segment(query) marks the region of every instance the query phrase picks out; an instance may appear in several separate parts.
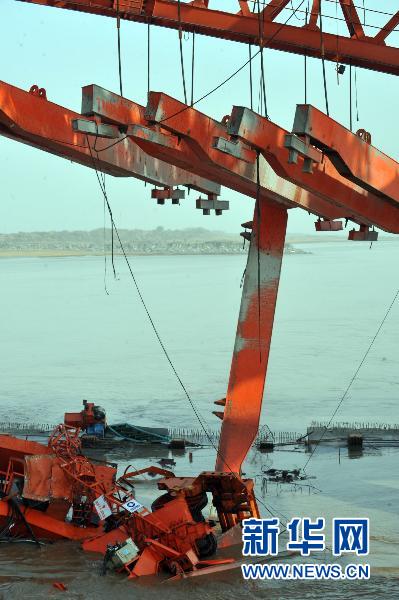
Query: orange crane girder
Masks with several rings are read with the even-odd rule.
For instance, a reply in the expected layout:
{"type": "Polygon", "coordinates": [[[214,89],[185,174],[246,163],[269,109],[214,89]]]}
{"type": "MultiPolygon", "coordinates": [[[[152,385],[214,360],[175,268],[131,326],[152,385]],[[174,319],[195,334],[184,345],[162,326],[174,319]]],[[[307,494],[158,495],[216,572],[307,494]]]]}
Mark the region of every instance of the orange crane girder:
{"type": "MultiPolygon", "coordinates": [[[[73,122],[82,118],[81,114],[56,105],[37,93],[30,93],[9,84],[0,81],[0,134],[15,140],[92,168],[96,165],[98,169],[107,174],[118,177],[134,177],[153,184],[163,186],[185,185],[204,193],[220,194],[220,185],[161,161],[147,155],[128,137],[116,146],[112,148],[112,139],[100,137],[89,146],[87,133],[74,132],[73,122]]],[[[121,102],[121,112],[129,119],[144,112],[144,107],[129,101],[121,102]],[[129,108],[126,112],[126,103],[129,103],[129,108]]],[[[96,122],[93,118],[92,123],[95,132],[101,133],[96,126],[96,122]]],[[[111,125],[107,125],[107,134],[112,129],[114,135],[115,130],[111,125]]]]}
{"type": "MultiPolygon", "coordinates": [[[[251,12],[248,1],[237,1],[238,14],[209,8],[207,0],[196,0],[192,2],[180,2],[173,0],[18,0],[27,3],[74,10],[99,15],[135,21],[185,31],[193,32],[227,40],[263,46],[282,51],[315,57],[392,74],[399,75],[399,48],[386,44],[385,40],[399,22],[399,11],[389,19],[374,37],[365,36],[357,10],[352,0],[339,0],[348,29],[348,36],[339,35],[323,32],[322,44],[317,21],[319,12],[320,0],[314,0],[310,14],[309,23],[303,27],[274,21],[289,2],[285,0],[271,0],[259,14],[255,7],[251,12]]],[[[305,14],[305,6],[301,11],[305,14]]]]}
{"type": "Polygon", "coordinates": [[[264,199],[259,198],[255,206],[251,238],[245,274],[237,329],[225,406],[215,470],[219,472],[231,472],[241,474],[241,467],[253,443],[258,432],[269,356],[286,231],[288,213],[286,208],[264,199]]]}
{"type": "Polygon", "coordinates": [[[313,142],[320,145],[322,151],[309,142],[307,131],[289,134],[286,130],[246,108],[234,107],[231,116],[219,122],[163,93],[150,92],[148,106],[144,108],[98,86],[83,87],[84,115],[73,112],[38,96],[0,82],[0,133],[12,138],[116,176],[131,176],[163,185],[184,184],[209,194],[218,194],[222,185],[251,197],[261,196],[290,208],[299,207],[325,219],[346,218],[365,226],[375,226],[392,233],[399,233],[398,163],[379,152],[362,139],[312,107],[299,108],[319,117],[328,125],[328,139],[313,142]],[[338,172],[336,166],[339,161],[351,164],[351,168],[338,172]],[[359,164],[352,164],[345,147],[358,159],[359,164]],[[258,190],[256,162],[259,153],[259,186],[258,190]],[[385,167],[380,177],[382,159],[385,167]],[[345,138],[346,143],[343,147],[340,140],[345,138]]]}
{"type": "MultiPolygon", "coordinates": [[[[287,131],[250,110],[235,107],[224,125],[196,110],[162,93],[150,92],[146,116],[148,120],[154,122],[175,135],[181,149],[184,141],[192,152],[191,165],[195,171],[197,161],[209,178],[252,197],[256,197],[257,187],[255,162],[257,150],[265,157],[260,170],[261,194],[292,207],[297,206],[315,214],[331,219],[345,217],[360,223],[374,225],[393,233],[399,232],[399,203],[392,204],[361,186],[361,176],[356,184],[338,173],[329,158],[320,154],[313,163],[313,173],[306,173],[303,157],[299,156],[297,163],[290,163],[290,154],[286,144],[287,131]]],[[[347,133],[352,148],[363,148],[366,142],[326,116],[339,139],[343,130],[347,133]]],[[[375,168],[376,153],[367,152],[362,154],[365,163],[363,173],[375,168]]],[[[151,146],[162,145],[163,141],[148,134],[145,143],[146,151],[153,155],[155,151],[151,146]]],[[[391,159],[390,165],[393,177],[399,164],[391,159]]],[[[304,144],[314,158],[312,146],[304,144]]]]}

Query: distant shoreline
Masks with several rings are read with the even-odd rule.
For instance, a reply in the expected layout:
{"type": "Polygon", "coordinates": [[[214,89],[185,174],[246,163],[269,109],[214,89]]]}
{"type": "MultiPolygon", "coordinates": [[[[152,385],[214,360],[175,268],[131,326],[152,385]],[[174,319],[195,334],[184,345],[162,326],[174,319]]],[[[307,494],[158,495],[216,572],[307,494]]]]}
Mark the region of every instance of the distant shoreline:
{"type": "MultiPolygon", "coordinates": [[[[158,227],[152,230],[128,229],[119,230],[125,253],[130,256],[158,256],[239,255],[246,254],[249,242],[244,243],[238,232],[234,234],[221,231],[214,231],[203,228],[191,228],[171,230],[158,227]]],[[[102,256],[111,256],[113,250],[116,256],[123,254],[116,238],[112,248],[112,233],[110,229],[95,229],[87,231],[62,231],[20,232],[0,235],[0,258],[54,258],[102,256]]],[[[322,243],[343,243],[347,241],[346,236],[325,233],[321,234],[288,234],[285,247],[285,254],[309,254],[309,248],[303,250],[302,245],[312,246],[322,243]]],[[[394,236],[383,234],[380,241],[396,240],[394,236]]]]}
{"type": "MultiPolygon", "coordinates": [[[[82,250],[36,250],[32,251],[22,250],[12,250],[4,251],[0,250],[0,259],[15,258],[63,258],[86,257],[105,257],[103,252],[86,252],[82,250]]],[[[127,256],[231,256],[244,255],[247,251],[204,251],[196,252],[192,251],[172,252],[158,251],[160,252],[146,252],[126,252],[127,256]]],[[[290,245],[285,248],[285,254],[311,254],[290,245]]],[[[123,257],[122,252],[114,252],[114,257],[123,257]]],[[[112,254],[110,251],[105,254],[106,258],[111,258],[112,254]]]]}

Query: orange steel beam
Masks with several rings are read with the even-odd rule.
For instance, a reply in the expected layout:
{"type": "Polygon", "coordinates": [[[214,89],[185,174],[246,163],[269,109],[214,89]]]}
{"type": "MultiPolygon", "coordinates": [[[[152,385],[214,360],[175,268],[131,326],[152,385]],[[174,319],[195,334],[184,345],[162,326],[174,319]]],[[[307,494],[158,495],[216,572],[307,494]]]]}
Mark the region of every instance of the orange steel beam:
{"type": "Polygon", "coordinates": [[[380,44],[385,42],[385,40],[388,36],[394,29],[399,23],[399,11],[397,11],[391,18],[385,26],[385,27],[381,29],[379,33],[374,38],[376,42],[380,44]]]}
{"type": "MultiPolygon", "coordinates": [[[[83,89],[82,114],[76,113],[11,85],[0,82],[0,134],[59,156],[72,160],[90,168],[96,168],[112,176],[134,177],[159,185],[186,185],[208,194],[220,194],[220,182],[231,188],[255,198],[256,192],[255,155],[252,150],[252,162],[248,163],[209,148],[210,153],[225,161],[225,169],[221,169],[219,162],[212,166],[212,161],[193,143],[198,152],[193,152],[186,142],[164,130],[160,137],[163,145],[154,145],[157,151],[139,135],[150,125],[145,116],[143,107],[97,86],[88,86],[83,89]],[[100,131],[104,122],[116,139],[104,139],[95,135],[89,135],[73,130],[73,123],[79,120],[94,126],[94,131],[100,131]],[[151,157],[143,148],[152,151],[151,157]],[[239,175],[233,172],[235,167],[239,175]],[[142,147],[137,146],[138,140],[142,147]]],[[[342,211],[304,190],[277,176],[267,163],[262,159],[261,168],[262,186],[261,193],[267,193],[277,201],[291,207],[299,206],[317,215],[331,219],[346,216],[342,211]]],[[[227,136],[226,127],[202,115],[217,126],[213,133],[227,136]]]]}
{"type": "MultiPolygon", "coordinates": [[[[112,147],[115,140],[99,137],[90,141],[87,135],[73,130],[73,122],[78,119],[82,119],[82,115],[50,102],[44,98],[0,81],[0,134],[15,140],[81,164],[90,168],[96,168],[107,174],[118,177],[134,177],[156,185],[167,186],[184,185],[206,193],[220,194],[220,185],[160,160],[155,160],[143,152],[131,139],[124,136],[115,126],[112,133],[123,141],[112,147]]],[[[127,100],[120,103],[119,110],[130,120],[140,120],[140,115],[144,115],[144,107],[127,100]]],[[[94,127],[97,121],[92,118],[94,127]]],[[[105,106],[106,97],[103,101],[105,106]]]]}
{"type": "MultiPolygon", "coordinates": [[[[257,197],[256,153],[248,146],[230,141],[226,124],[217,121],[165,94],[156,92],[150,92],[146,115],[148,122],[161,125],[161,134],[148,127],[142,128],[130,128],[128,132],[143,149],[150,154],[167,160],[217,181],[223,185],[253,198],[257,197]],[[165,137],[162,130],[173,134],[165,137]]],[[[291,207],[299,207],[320,216],[332,219],[346,216],[345,211],[328,202],[316,194],[303,189],[276,174],[267,162],[261,156],[260,165],[260,194],[291,207]]],[[[288,161],[288,149],[285,154],[288,161]]]]}
{"type": "Polygon", "coordinates": [[[241,474],[241,466],[258,432],[273,326],[287,223],[287,210],[266,199],[259,199],[255,206],[251,239],[245,275],[237,330],[232,361],[215,470],[219,472],[230,472],[241,474]]]}
{"type": "MultiPolygon", "coordinates": [[[[287,131],[248,109],[235,107],[225,124],[216,121],[194,109],[162,93],[150,92],[146,115],[150,122],[157,123],[175,135],[176,151],[187,157],[184,144],[192,151],[190,159],[193,170],[201,169],[202,174],[226,186],[253,197],[257,195],[256,164],[256,152],[260,152],[266,160],[261,163],[260,176],[261,194],[276,201],[303,208],[315,214],[329,218],[345,217],[360,223],[377,226],[393,233],[399,233],[399,203],[391,197],[389,201],[381,196],[366,190],[339,174],[329,158],[320,154],[315,156],[320,162],[313,162],[313,173],[304,172],[304,160],[299,156],[297,164],[289,163],[289,151],[286,145],[287,131]]],[[[162,139],[151,137],[151,132],[147,130],[132,132],[138,144],[143,143],[144,150],[153,155],[158,155],[155,146],[162,146],[162,139]],[[146,137],[140,142],[140,136],[146,137]]],[[[357,134],[350,134],[350,148],[362,148],[366,144],[357,134]]],[[[378,168],[369,153],[363,156],[364,170],[378,168]]],[[[168,146],[162,149],[171,158],[172,152],[168,137],[168,146]]],[[[334,131],[338,139],[341,134],[341,125],[334,131]]],[[[313,153],[318,151],[308,144],[313,153]]]]}
{"type": "Polygon", "coordinates": [[[350,36],[355,37],[359,39],[364,38],[365,35],[363,29],[359,16],[352,0],[340,0],[341,7],[343,12],[350,36]]]}
{"type": "Polygon", "coordinates": [[[365,36],[361,24],[357,10],[352,0],[339,0],[348,27],[349,37],[323,32],[323,51],[321,47],[320,32],[317,26],[319,10],[319,0],[314,0],[308,24],[302,27],[296,25],[279,23],[274,20],[280,13],[287,3],[283,0],[271,0],[259,17],[255,7],[252,13],[247,2],[237,2],[238,13],[209,9],[207,0],[196,0],[192,2],[179,2],[175,0],[18,0],[28,3],[73,10],[116,18],[119,6],[119,18],[180,30],[188,31],[224,39],[257,45],[262,44],[273,49],[319,58],[323,55],[325,59],[392,74],[399,75],[399,48],[387,45],[385,39],[399,21],[399,13],[392,17],[382,29],[373,37],[365,36]]]}
{"type": "MultiPolygon", "coordinates": [[[[370,153],[368,144],[347,130],[347,145],[363,166],[355,182],[349,180],[345,174],[339,174],[330,157],[309,145],[313,158],[313,173],[306,172],[304,158],[299,156],[296,164],[290,162],[290,151],[286,146],[287,131],[246,108],[235,107],[231,115],[223,124],[164,94],[151,92],[147,109],[96,85],[83,87],[82,114],[75,113],[37,96],[4,83],[0,83],[0,133],[10,137],[115,176],[132,176],[159,185],[187,185],[208,194],[220,194],[220,184],[254,198],[258,194],[288,207],[299,207],[326,219],[347,218],[364,225],[375,226],[393,233],[399,233],[399,203],[396,198],[395,185],[381,187],[383,180],[378,176],[379,162],[374,162],[378,152],[370,153]],[[375,171],[373,189],[361,179],[375,171]],[[256,154],[260,154],[259,191],[256,172],[256,154]]],[[[316,110],[331,127],[328,143],[338,148],[344,128],[316,110]]],[[[397,163],[385,157],[392,170],[385,172],[385,179],[396,176],[397,163]]],[[[329,153],[324,142],[324,153],[329,153]]]]}
{"type": "Polygon", "coordinates": [[[321,161],[313,163],[311,174],[304,169],[304,160],[298,157],[297,163],[289,163],[287,157],[287,149],[284,142],[287,138],[287,132],[276,124],[246,108],[234,107],[228,123],[228,131],[234,139],[241,139],[263,155],[277,174],[293,183],[318,195],[341,209],[345,217],[360,223],[377,226],[393,233],[399,233],[399,176],[399,166],[397,162],[383,154],[360,138],[310,105],[299,105],[297,109],[293,132],[303,136],[311,134],[311,141],[322,150],[321,161]],[[303,113],[319,115],[321,126],[317,128],[313,121],[303,128],[304,119],[297,116],[303,113]],[[344,161],[345,160],[357,176],[352,176],[344,161]],[[324,140],[324,144],[319,144],[317,136],[324,140]],[[337,154],[339,148],[341,155],[337,154]]]}
{"type": "Polygon", "coordinates": [[[307,105],[298,105],[294,121],[293,132],[301,136],[307,136],[312,143],[324,152],[329,158],[341,175],[354,182],[375,194],[399,202],[399,163],[359,137],[314,107],[307,105]]]}

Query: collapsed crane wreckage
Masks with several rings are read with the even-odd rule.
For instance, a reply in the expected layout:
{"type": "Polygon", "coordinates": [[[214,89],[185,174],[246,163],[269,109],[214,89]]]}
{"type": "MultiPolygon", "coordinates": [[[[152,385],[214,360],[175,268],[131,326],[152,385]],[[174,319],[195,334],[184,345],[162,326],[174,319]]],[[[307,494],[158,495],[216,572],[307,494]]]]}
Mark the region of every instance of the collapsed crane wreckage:
{"type": "MultiPolygon", "coordinates": [[[[184,479],[157,467],[148,468],[162,476],[157,486],[165,492],[147,511],[134,497],[134,479],[143,471],[130,471],[117,478],[115,465],[95,465],[80,453],[79,427],[63,424],[56,429],[47,446],[7,436],[0,437],[1,509],[2,529],[11,535],[27,529],[34,539],[81,539],[84,549],[99,552],[119,551],[118,541],[138,548],[123,565],[131,577],[158,573],[163,566],[177,576],[201,568],[215,569],[232,559],[212,559],[217,545],[213,523],[201,515],[210,492],[222,533],[234,530],[246,518],[259,516],[253,481],[241,477],[241,467],[257,434],[264,389],[289,208],[299,207],[317,216],[318,231],[342,229],[341,219],[349,220],[360,226],[349,233],[352,240],[376,240],[375,226],[387,232],[399,233],[399,164],[373,147],[363,131],[358,136],[310,105],[298,105],[291,133],[245,107],[233,107],[231,114],[218,121],[160,92],[150,92],[146,108],[94,84],[84,87],[80,114],[49,102],[43,89],[33,85],[29,93],[0,81],[0,134],[113,176],[135,177],[164,188],[153,195],[159,199],[172,198],[175,186],[188,186],[208,196],[197,201],[198,209],[221,211],[227,207],[218,200],[221,185],[256,199],[253,220],[244,224],[243,236],[250,241],[236,337],[226,398],[217,401],[216,415],[223,420],[215,470],[184,479]]],[[[34,0],[38,3],[100,12],[109,2],[34,0]]],[[[196,10],[208,11],[207,3],[195,2],[189,6],[196,10]]],[[[177,6],[178,2],[154,2],[154,6],[177,6]]]]}

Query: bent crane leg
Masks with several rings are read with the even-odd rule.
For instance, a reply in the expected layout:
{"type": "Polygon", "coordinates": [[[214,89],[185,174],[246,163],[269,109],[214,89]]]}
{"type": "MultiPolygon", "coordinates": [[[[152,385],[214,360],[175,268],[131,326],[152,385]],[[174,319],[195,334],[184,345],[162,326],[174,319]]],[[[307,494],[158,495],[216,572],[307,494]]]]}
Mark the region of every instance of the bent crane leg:
{"type": "Polygon", "coordinates": [[[287,221],[287,209],[266,199],[262,198],[255,207],[251,238],[234,349],[216,464],[216,471],[240,473],[242,464],[257,434],[258,429],[268,362],[286,231],[287,221]]]}

